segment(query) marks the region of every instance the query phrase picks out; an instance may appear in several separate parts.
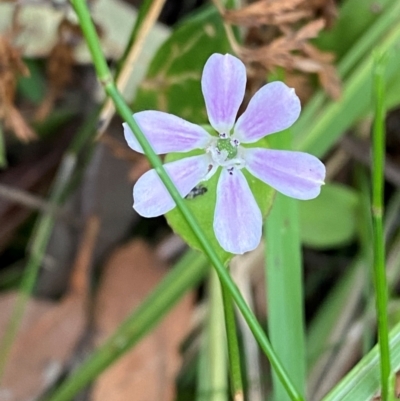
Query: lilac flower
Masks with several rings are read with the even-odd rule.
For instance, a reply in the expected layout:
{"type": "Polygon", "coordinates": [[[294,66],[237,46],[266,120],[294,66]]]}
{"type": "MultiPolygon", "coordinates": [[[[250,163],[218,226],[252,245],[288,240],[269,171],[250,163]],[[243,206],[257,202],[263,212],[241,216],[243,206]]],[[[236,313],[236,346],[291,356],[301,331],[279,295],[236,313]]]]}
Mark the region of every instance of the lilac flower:
{"type": "MultiPolygon", "coordinates": [[[[325,167],[315,156],[300,152],[276,150],[255,147],[244,147],[240,144],[252,144],[265,136],[288,128],[297,120],[301,109],[300,102],[294,91],[281,82],[272,82],[262,87],[251,100],[246,110],[235,123],[236,116],[245,93],[246,73],[244,64],[238,59],[230,55],[213,54],[206,63],[203,72],[201,83],[209,121],[219,136],[212,136],[204,129],[173,115],[158,111],[143,111],[133,115],[157,154],[165,154],[171,152],[186,152],[201,148],[205,153],[165,164],[165,168],[183,198],[198,184],[209,179],[221,168],[221,173],[218,181],[214,217],[214,232],[222,248],[231,253],[240,254],[254,249],[260,243],[262,232],[262,215],[242,170],[246,169],[254,176],[287,196],[303,200],[315,198],[319,194],[325,175],[325,167]]],[[[153,168],[140,177],[133,189],[135,211],[145,217],[154,217],[167,213],[176,205],[153,168]]],[[[124,133],[129,146],[137,152],[144,152],[125,122],[124,133]]]]}

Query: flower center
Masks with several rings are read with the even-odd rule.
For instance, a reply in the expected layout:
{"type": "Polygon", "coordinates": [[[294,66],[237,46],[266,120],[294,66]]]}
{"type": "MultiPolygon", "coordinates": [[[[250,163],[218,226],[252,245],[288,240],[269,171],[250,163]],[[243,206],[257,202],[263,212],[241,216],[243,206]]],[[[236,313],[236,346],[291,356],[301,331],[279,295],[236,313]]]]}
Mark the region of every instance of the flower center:
{"type": "Polygon", "coordinates": [[[220,133],[218,139],[214,138],[205,151],[210,155],[210,166],[209,171],[203,181],[205,181],[212,177],[219,167],[223,167],[227,169],[231,175],[235,169],[242,169],[245,165],[245,160],[243,159],[239,141],[235,138],[231,138],[227,133],[220,133]]]}
{"type": "Polygon", "coordinates": [[[226,159],[228,159],[228,160],[232,159],[237,156],[238,150],[238,145],[235,141],[230,139],[231,138],[227,138],[225,139],[222,138],[218,139],[217,144],[216,146],[219,151],[226,151],[227,153],[226,159]]]}

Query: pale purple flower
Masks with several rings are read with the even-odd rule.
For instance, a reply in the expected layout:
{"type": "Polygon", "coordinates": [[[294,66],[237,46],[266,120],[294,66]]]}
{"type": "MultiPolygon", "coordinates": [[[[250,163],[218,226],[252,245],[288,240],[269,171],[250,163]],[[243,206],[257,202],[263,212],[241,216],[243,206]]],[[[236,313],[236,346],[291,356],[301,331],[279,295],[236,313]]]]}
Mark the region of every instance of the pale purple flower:
{"type": "MultiPolygon", "coordinates": [[[[262,87],[251,100],[246,110],[235,123],[236,116],[245,93],[246,71],[244,64],[238,59],[230,55],[213,54],[206,63],[203,72],[201,83],[210,125],[217,131],[219,136],[212,136],[203,128],[170,114],[158,111],[143,111],[133,115],[157,154],[164,154],[172,152],[186,152],[196,149],[203,149],[205,153],[168,163],[164,166],[183,198],[200,182],[210,179],[221,166],[222,170],[218,181],[214,217],[214,231],[217,239],[223,249],[234,254],[240,254],[254,249],[260,243],[262,232],[262,215],[242,170],[246,169],[254,176],[287,196],[303,200],[315,198],[319,194],[325,175],[325,167],[317,158],[307,153],[241,146],[241,144],[252,144],[265,136],[289,128],[298,119],[301,108],[300,102],[294,91],[281,82],[272,82],[262,87]]],[[[154,217],[166,213],[176,206],[154,168],[140,177],[133,189],[135,211],[145,217],[154,217]]],[[[142,148],[125,122],[124,133],[129,146],[134,150],[143,153],[142,148]]]]}

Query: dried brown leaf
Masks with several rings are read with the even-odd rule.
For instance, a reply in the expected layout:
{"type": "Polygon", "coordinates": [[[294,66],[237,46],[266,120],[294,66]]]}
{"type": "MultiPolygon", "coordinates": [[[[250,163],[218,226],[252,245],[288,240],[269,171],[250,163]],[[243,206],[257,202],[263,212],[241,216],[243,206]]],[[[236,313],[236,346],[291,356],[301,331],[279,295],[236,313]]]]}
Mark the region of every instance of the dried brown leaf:
{"type": "Polygon", "coordinates": [[[30,126],[26,122],[24,118],[18,110],[11,104],[5,106],[4,126],[8,129],[12,130],[15,134],[18,139],[23,142],[28,142],[36,139],[37,138],[36,134],[30,126]]]}
{"type": "Polygon", "coordinates": [[[322,62],[320,63],[325,63],[329,64],[334,62],[335,58],[334,54],[330,52],[324,52],[320,50],[316,47],[307,42],[306,42],[302,45],[302,49],[306,55],[313,59],[322,62]]]}
{"type": "MultiPolygon", "coordinates": [[[[52,307],[34,321],[31,317],[32,324],[25,324],[26,328],[20,332],[10,354],[4,375],[1,382],[0,393],[5,395],[4,401],[8,399],[15,401],[29,401],[39,396],[54,383],[62,372],[68,359],[75,347],[81,335],[85,325],[84,310],[81,300],[77,297],[68,297],[66,301],[52,307]]],[[[40,315],[34,310],[35,314],[40,315]]]]}
{"type": "Polygon", "coordinates": [[[295,38],[297,42],[303,42],[310,39],[316,38],[321,30],[325,27],[325,21],[322,19],[319,19],[312,21],[307,24],[297,31],[295,35],[295,38]]]}
{"type": "Polygon", "coordinates": [[[332,27],[337,18],[338,13],[337,6],[335,0],[310,0],[304,4],[314,11],[315,15],[321,16],[325,21],[328,28],[332,27]]]}
{"type": "Polygon", "coordinates": [[[341,81],[338,75],[335,67],[331,65],[324,65],[320,72],[318,74],[319,80],[322,86],[329,96],[336,100],[337,100],[341,97],[342,89],[341,81]]]}
{"type": "Polygon", "coordinates": [[[17,138],[22,141],[27,142],[36,138],[36,135],[32,129],[28,125],[21,114],[14,105],[17,77],[21,75],[25,76],[29,75],[29,71],[23,62],[19,51],[11,45],[9,39],[4,36],[0,35],[0,120],[3,120],[5,127],[13,131],[17,138]]]}
{"type": "MultiPolygon", "coordinates": [[[[290,11],[294,10],[297,6],[306,0],[260,0],[238,10],[226,10],[224,14],[224,18],[231,23],[243,26],[258,26],[266,24],[276,25],[279,24],[277,21],[290,11]]],[[[293,23],[305,17],[302,12],[296,15],[297,19],[292,15],[293,23]]]]}
{"type": "MultiPolygon", "coordinates": [[[[141,401],[150,400],[169,401],[174,399],[174,379],[180,364],[178,349],[180,343],[188,331],[192,302],[190,296],[186,296],[165,318],[163,322],[128,353],[106,371],[102,375],[93,388],[92,401],[124,401],[128,400],[141,401]]],[[[95,321],[98,334],[96,344],[101,344],[154,287],[164,276],[166,269],[158,259],[150,247],[141,241],[135,240],[120,249],[112,256],[105,269],[96,304],[95,321]]]]}
{"type": "Polygon", "coordinates": [[[227,22],[251,28],[246,42],[248,46],[242,47],[235,43],[231,43],[234,49],[248,65],[259,64],[268,72],[274,71],[278,67],[285,69],[286,74],[296,70],[308,74],[317,74],[320,82],[327,93],[336,100],[340,95],[341,88],[339,78],[335,68],[332,64],[334,60],[333,54],[320,51],[308,41],[317,37],[323,28],[332,24],[336,14],[336,6],[334,0],[312,0],[308,1],[296,0],[260,0],[238,10],[222,10],[223,16],[227,22]]]}
{"type": "Polygon", "coordinates": [[[296,93],[300,99],[302,104],[305,104],[313,94],[313,89],[310,83],[309,77],[303,74],[296,73],[292,73],[288,72],[285,76],[285,81],[288,86],[294,88],[296,93]]]}

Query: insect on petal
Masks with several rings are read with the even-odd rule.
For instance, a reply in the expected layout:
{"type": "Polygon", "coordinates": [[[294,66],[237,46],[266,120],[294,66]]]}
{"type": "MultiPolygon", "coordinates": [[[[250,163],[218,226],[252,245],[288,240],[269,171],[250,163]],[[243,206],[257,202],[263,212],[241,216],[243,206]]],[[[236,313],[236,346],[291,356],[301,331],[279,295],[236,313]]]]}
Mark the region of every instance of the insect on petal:
{"type": "Polygon", "coordinates": [[[217,132],[229,134],[234,124],[239,107],[243,100],[246,83],[246,70],[244,64],[237,58],[228,54],[224,55],[220,54],[213,54],[207,61],[203,71],[201,84],[210,123],[217,132]]]}
{"type": "Polygon", "coordinates": [[[281,131],[291,126],[298,119],[301,109],[300,101],[293,89],[288,87],[282,82],[270,82],[258,90],[251,100],[246,110],[238,120],[235,126],[234,133],[235,138],[244,143],[252,143],[257,141],[263,137],[270,134],[281,131]]]}
{"type": "MultiPolygon", "coordinates": [[[[133,114],[133,116],[157,154],[164,154],[172,152],[185,152],[197,149],[205,148],[212,137],[203,128],[171,114],[158,111],[144,111],[133,114]]],[[[128,125],[125,122],[123,125],[125,138],[129,146],[137,152],[144,153],[140,145],[128,125]]]]}
{"type": "MultiPolygon", "coordinates": [[[[136,183],[133,190],[134,202],[133,206],[137,213],[144,217],[154,217],[159,216],[173,209],[176,205],[172,198],[154,169],[143,174],[136,183]]],[[[207,173],[209,168],[209,159],[207,155],[200,155],[186,158],[165,164],[164,167],[177,188],[183,198],[196,186],[207,173]]]]}
{"type": "Polygon", "coordinates": [[[321,187],[324,183],[326,169],[324,165],[319,159],[312,155],[301,152],[265,149],[259,148],[247,148],[245,155],[247,169],[253,175],[259,179],[285,195],[298,199],[304,200],[313,199],[319,195],[321,187]]]}
{"type": "Polygon", "coordinates": [[[234,170],[231,175],[227,170],[223,168],[217,186],[217,197],[214,218],[214,231],[217,239],[223,249],[234,254],[240,254],[255,249],[260,243],[262,232],[262,215],[249,186],[246,179],[240,170],[234,170]]]}

